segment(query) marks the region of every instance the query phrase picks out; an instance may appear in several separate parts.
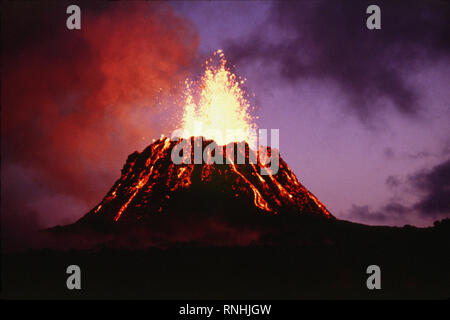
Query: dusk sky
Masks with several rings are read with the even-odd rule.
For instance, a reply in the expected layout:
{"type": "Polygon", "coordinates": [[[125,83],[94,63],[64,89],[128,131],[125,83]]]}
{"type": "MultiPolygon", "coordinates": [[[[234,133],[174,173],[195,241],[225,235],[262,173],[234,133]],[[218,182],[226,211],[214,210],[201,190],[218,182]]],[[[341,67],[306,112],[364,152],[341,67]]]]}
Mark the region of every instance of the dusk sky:
{"type": "Polygon", "coordinates": [[[337,218],[375,225],[405,225],[429,226],[433,222],[450,216],[450,24],[450,5],[444,1],[375,1],[381,8],[381,30],[368,30],[366,8],[372,1],[322,1],[274,2],[265,1],[185,1],[124,4],[79,3],[82,13],[82,30],[68,30],[65,26],[67,3],[7,3],[2,11],[2,138],[2,216],[5,227],[18,228],[45,227],[73,222],[98,204],[119,175],[129,153],[140,151],[162,134],[169,135],[178,124],[173,120],[183,111],[176,103],[180,85],[186,77],[194,77],[202,72],[202,62],[218,49],[223,49],[232,70],[247,79],[245,86],[252,98],[259,128],[280,129],[280,153],[302,184],[317,196],[337,218]]]}

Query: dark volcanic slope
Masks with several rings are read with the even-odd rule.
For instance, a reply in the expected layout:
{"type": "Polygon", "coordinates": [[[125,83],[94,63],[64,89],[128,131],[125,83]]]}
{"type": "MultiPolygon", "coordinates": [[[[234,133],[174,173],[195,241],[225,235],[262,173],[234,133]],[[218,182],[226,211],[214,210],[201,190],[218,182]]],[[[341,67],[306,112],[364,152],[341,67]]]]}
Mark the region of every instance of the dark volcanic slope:
{"type": "Polygon", "coordinates": [[[122,170],[122,174],[102,201],[77,223],[87,223],[91,221],[98,221],[119,223],[147,220],[154,216],[184,211],[207,212],[212,215],[225,210],[231,215],[244,212],[271,215],[287,212],[300,214],[307,213],[335,219],[321,202],[299,182],[286,163],[280,158],[279,171],[273,175],[261,175],[260,170],[262,166],[258,159],[258,164],[250,164],[248,144],[232,144],[238,150],[245,150],[245,164],[236,164],[236,154],[227,156],[225,146],[219,148],[223,164],[194,164],[194,143],[204,148],[214,142],[192,137],[191,164],[174,164],[171,158],[172,149],[181,141],[172,141],[168,138],[161,138],[140,153],[136,152],[130,155],[122,170]],[[235,163],[227,164],[226,158],[233,158],[235,163]]]}

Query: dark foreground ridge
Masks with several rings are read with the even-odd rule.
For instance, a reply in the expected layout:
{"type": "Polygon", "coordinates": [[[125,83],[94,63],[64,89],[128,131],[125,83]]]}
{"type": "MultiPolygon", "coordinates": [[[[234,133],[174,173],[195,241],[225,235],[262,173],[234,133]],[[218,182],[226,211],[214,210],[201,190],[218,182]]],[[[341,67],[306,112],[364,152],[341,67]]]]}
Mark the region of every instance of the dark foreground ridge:
{"type": "Polygon", "coordinates": [[[96,249],[84,250],[38,250],[4,255],[2,261],[2,298],[112,299],[342,299],[430,299],[448,299],[450,295],[450,262],[448,256],[449,249],[450,220],[445,220],[433,228],[419,229],[409,227],[403,228],[370,227],[337,221],[324,228],[332,242],[322,243],[317,233],[323,226],[320,221],[304,222],[310,229],[302,236],[304,244],[292,244],[292,238],[300,238],[299,234],[280,233],[279,244],[252,246],[201,246],[195,243],[172,244],[168,249],[152,248],[137,250],[108,248],[107,244],[96,249]],[[66,267],[73,264],[80,266],[82,273],[82,290],[67,290],[65,285],[67,277],[66,267]],[[366,268],[374,263],[381,268],[381,290],[368,290],[366,286],[366,268]]]}
{"type": "MultiPolygon", "coordinates": [[[[170,153],[176,142],[161,138],[141,153],[130,154],[120,177],[102,201],[76,223],[40,232],[38,249],[4,254],[2,258],[2,297],[9,298],[191,299],[249,299],[382,298],[450,298],[450,220],[446,219],[429,228],[368,226],[335,219],[320,201],[302,185],[281,158],[279,172],[272,176],[259,175],[260,164],[198,164],[174,165],[170,159],[170,153]],[[66,290],[66,267],[73,264],[80,266],[82,273],[82,291],[66,290]],[[370,264],[381,267],[381,290],[367,290],[367,268],[370,264]]],[[[221,155],[225,158],[227,153],[222,148],[221,155]]],[[[244,155],[249,156],[248,145],[244,155]]]]}

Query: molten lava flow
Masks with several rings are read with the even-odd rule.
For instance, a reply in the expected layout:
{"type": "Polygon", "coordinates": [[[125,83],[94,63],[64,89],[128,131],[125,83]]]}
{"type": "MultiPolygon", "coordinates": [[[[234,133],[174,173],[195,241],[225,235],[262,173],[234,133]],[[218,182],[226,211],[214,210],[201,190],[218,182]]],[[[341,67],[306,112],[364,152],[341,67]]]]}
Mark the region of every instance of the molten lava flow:
{"type": "MultiPolygon", "coordinates": [[[[335,219],[320,201],[298,181],[295,175],[281,158],[279,172],[273,175],[260,175],[261,163],[249,164],[246,160],[244,164],[236,164],[233,159],[234,154],[228,152],[226,145],[217,150],[223,164],[192,163],[177,165],[172,162],[171,155],[175,147],[181,141],[172,141],[166,137],[158,140],[140,153],[136,152],[130,155],[122,170],[122,175],[104,198],[83,220],[114,221],[123,221],[123,217],[128,220],[147,218],[169,212],[176,213],[186,204],[190,205],[192,210],[194,203],[190,203],[186,195],[194,196],[194,199],[201,199],[198,210],[209,208],[214,212],[216,203],[211,194],[202,194],[206,191],[215,190],[216,195],[223,195],[227,202],[219,204],[234,210],[240,210],[244,213],[253,212],[271,215],[282,214],[287,212],[308,213],[335,219]],[[232,202],[231,197],[238,200],[232,202]]],[[[251,153],[247,144],[244,152],[247,161],[251,153]]],[[[201,141],[203,148],[213,142],[212,140],[201,141]]],[[[239,143],[234,143],[236,149],[239,143]]]]}
{"type": "Polygon", "coordinates": [[[254,204],[259,208],[268,212],[272,212],[273,211],[268,204],[264,198],[258,190],[242,173],[237,170],[236,165],[232,162],[231,166],[234,172],[240,176],[251,189],[253,191],[254,197],[254,204]]]}
{"type": "Polygon", "coordinates": [[[246,141],[250,144],[254,143],[255,138],[251,132],[257,127],[252,122],[253,118],[250,114],[250,103],[245,97],[245,91],[239,86],[245,82],[238,78],[230,70],[226,68],[226,62],[222,49],[213,53],[218,60],[210,59],[206,61],[206,70],[198,85],[200,93],[196,100],[193,85],[195,84],[186,79],[186,97],[182,122],[183,128],[183,138],[188,138],[192,136],[201,136],[215,141],[220,145],[225,145],[231,142],[235,142],[246,141]]]}
{"type": "Polygon", "coordinates": [[[122,206],[117,214],[114,219],[116,221],[119,219],[122,214],[127,208],[131,202],[138,193],[141,188],[146,184],[149,178],[152,173],[153,169],[153,167],[151,167],[149,174],[145,176],[145,177],[138,181],[138,183],[134,188],[134,192],[130,197],[126,203],[122,206]]]}

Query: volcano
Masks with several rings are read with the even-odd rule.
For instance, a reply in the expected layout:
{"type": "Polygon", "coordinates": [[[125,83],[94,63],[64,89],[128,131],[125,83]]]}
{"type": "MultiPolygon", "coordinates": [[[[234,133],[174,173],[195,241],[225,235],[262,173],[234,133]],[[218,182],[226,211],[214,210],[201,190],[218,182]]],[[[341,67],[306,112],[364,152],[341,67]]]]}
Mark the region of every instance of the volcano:
{"type": "MultiPolygon", "coordinates": [[[[197,82],[186,79],[180,129],[176,139],[160,138],[141,152],[134,152],[128,158],[118,179],[100,203],[68,229],[105,231],[117,238],[118,230],[133,230],[131,234],[145,234],[145,238],[152,238],[151,243],[165,241],[185,242],[197,241],[210,244],[224,243],[243,244],[260,241],[261,237],[292,223],[297,224],[297,218],[307,216],[330,221],[335,219],[322,203],[300,183],[288,166],[281,158],[278,150],[263,146],[255,147],[256,117],[251,115],[252,107],[242,86],[245,81],[227,68],[223,50],[217,50],[211,59],[205,61],[205,72],[197,82]],[[173,154],[179,154],[178,147],[187,143],[191,148],[186,150],[182,147],[183,161],[174,161],[173,154]],[[200,149],[200,162],[197,156],[200,149]]],[[[260,142],[266,145],[264,137],[259,136],[260,142]]]]}
{"type": "MultiPolygon", "coordinates": [[[[204,237],[206,233],[215,237],[225,234],[236,239],[245,238],[244,242],[258,240],[263,230],[270,228],[270,217],[316,216],[325,219],[335,219],[322,203],[300,183],[287,164],[278,155],[279,169],[276,174],[263,175],[260,170],[269,164],[263,165],[247,143],[232,143],[226,146],[217,146],[213,140],[206,140],[202,137],[191,137],[189,142],[192,147],[188,163],[176,164],[170,159],[174,148],[185,139],[174,141],[166,137],[156,141],[141,152],[133,152],[128,158],[121,172],[121,177],[117,180],[101,202],[72,226],[103,230],[121,226],[134,227],[139,226],[154,234],[159,234],[164,230],[178,241],[190,240],[204,237]],[[218,154],[213,156],[222,160],[217,163],[195,163],[194,151],[197,147],[203,150],[212,144],[216,146],[218,154]],[[243,164],[236,164],[239,151],[243,153],[245,160],[243,164]],[[250,164],[252,153],[258,161],[250,164]]],[[[272,155],[271,147],[267,147],[266,151],[268,156],[272,155]]]]}

